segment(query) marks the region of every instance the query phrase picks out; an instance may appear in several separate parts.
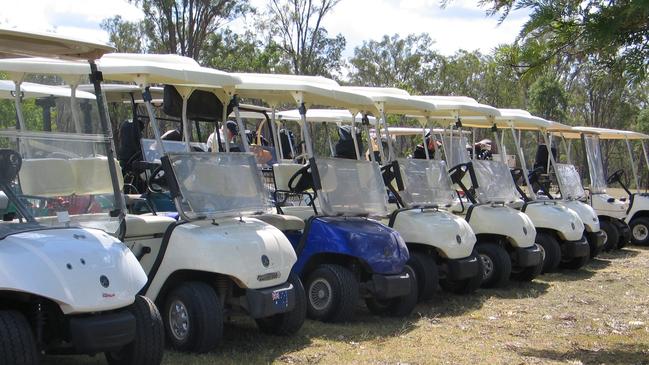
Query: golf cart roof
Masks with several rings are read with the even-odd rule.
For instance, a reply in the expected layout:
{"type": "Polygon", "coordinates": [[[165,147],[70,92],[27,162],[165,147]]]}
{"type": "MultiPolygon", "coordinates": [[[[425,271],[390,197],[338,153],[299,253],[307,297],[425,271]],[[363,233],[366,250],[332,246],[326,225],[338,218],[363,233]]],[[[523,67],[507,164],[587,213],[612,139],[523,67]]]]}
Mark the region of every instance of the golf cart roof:
{"type": "MultiPolygon", "coordinates": [[[[59,86],[55,86],[24,82],[21,85],[21,90],[23,98],[26,99],[51,97],[64,97],[71,98],[71,90],[69,87],[59,86]]],[[[0,99],[14,99],[15,85],[13,81],[5,80],[0,80],[0,99]]],[[[74,96],[79,99],[95,99],[94,94],[82,91],[77,91],[74,96]]]]}
{"type": "Polygon", "coordinates": [[[380,106],[386,114],[399,114],[406,115],[410,114],[424,116],[429,116],[436,115],[436,106],[428,101],[420,100],[413,97],[406,91],[401,89],[395,88],[365,87],[347,86],[342,89],[362,94],[370,98],[376,104],[380,106]]]}
{"type": "MultiPolygon", "coordinates": [[[[102,89],[106,97],[107,102],[114,102],[118,103],[120,102],[131,103],[131,94],[134,95],[135,102],[142,102],[141,88],[135,85],[129,84],[108,84],[102,83],[102,89]]],[[[163,87],[150,87],[150,90],[154,103],[162,102],[163,94],[163,87]]],[[[89,84],[84,84],[77,87],[78,90],[94,92],[94,86],[89,84]]]]}
{"type": "MultiPolygon", "coordinates": [[[[309,109],[307,112],[306,118],[308,122],[323,122],[346,123],[352,123],[352,114],[349,110],[343,109],[309,109]]],[[[299,111],[294,109],[295,110],[290,110],[278,112],[278,119],[297,121],[301,118],[299,111]]],[[[361,122],[362,115],[360,113],[356,115],[356,122],[361,122]]],[[[376,120],[373,116],[368,116],[371,124],[375,124],[376,120]]]]}
{"type": "Polygon", "coordinates": [[[374,105],[371,99],[352,91],[346,90],[333,80],[316,76],[306,76],[271,74],[241,73],[233,73],[242,81],[236,85],[236,93],[240,96],[246,98],[261,99],[270,105],[276,106],[282,103],[296,103],[303,102],[310,105],[318,105],[336,107],[343,107],[350,110],[361,111],[369,111],[374,110],[374,105]]]}
{"type": "MultiPolygon", "coordinates": [[[[390,135],[394,137],[399,136],[403,136],[414,135],[421,136],[423,132],[422,128],[418,127],[390,127],[388,128],[390,135]]],[[[425,128],[427,133],[431,132],[434,134],[444,134],[449,130],[442,128],[425,128]]],[[[469,134],[472,132],[463,130],[462,133],[465,134],[469,134]]],[[[385,127],[380,130],[385,131],[385,127]]]]}
{"type": "Polygon", "coordinates": [[[75,61],[47,58],[37,58],[14,58],[0,59],[0,71],[4,71],[10,73],[10,78],[12,74],[42,74],[66,76],[74,76],[80,78],[85,78],[90,73],[90,69],[88,63],[75,61]]]}
{"type": "Polygon", "coordinates": [[[200,66],[196,61],[190,58],[176,55],[134,54],[121,54],[114,53],[104,55],[98,62],[99,69],[107,80],[135,83],[140,85],[157,84],[170,84],[180,86],[185,86],[198,89],[220,89],[233,88],[240,81],[237,77],[222,71],[200,66]]]}
{"type": "Polygon", "coordinates": [[[0,58],[13,57],[22,57],[26,56],[35,57],[45,57],[60,58],[82,60],[93,60],[99,58],[104,54],[114,51],[114,48],[105,44],[97,42],[92,42],[55,34],[23,31],[15,29],[0,28],[0,58]]]}
{"type": "Polygon", "coordinates": [[[550,122],[542,118],[531,115],[529,112],[521,109],[498,109],[500,115],[494,118],[478,117],[471,117],[463,118],[462,121],[463,126],[477,128],[491,128],[494,124],[499,128],[511,128],[512,126],[516,129],[529,130],[537,130],[546,129],[552,126],[550,122]]]}
{"type": "Polygon", "coordinates": [[[612,140],[617,139],[621,140],[625,139],[634,140],[642,140],[649,139],[649,135],[640,132],[619,130],[603,128],[591,127],[572,127],[572,133],[561,133],[565,138],[572,139],[577,139],[581,138],[581,134],[594,134],[598,135],[600,139],[607,139],[612,140]]]}
{"type": "Polygon", "coordinates": [[[436,110],[443,116],[448,116],[452,117],[459,116],[464,117],[479,116],[494,116],[496,117],[500,115],[500,110],[489,105],[478,103],[475,99],[464,96],[412,96],[415,98],[436,104],[436,110]]]}

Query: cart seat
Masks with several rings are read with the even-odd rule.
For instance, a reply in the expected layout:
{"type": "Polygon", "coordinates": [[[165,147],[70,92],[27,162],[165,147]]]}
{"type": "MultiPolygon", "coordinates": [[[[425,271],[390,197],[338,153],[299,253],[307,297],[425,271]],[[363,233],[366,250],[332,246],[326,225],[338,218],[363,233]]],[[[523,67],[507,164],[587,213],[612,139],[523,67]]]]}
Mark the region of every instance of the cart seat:
{"type": "Polygon", "coordinates": [[[149,215],[151,214],[137,215],[127,214],[125,219],[126,229],[125,240],[136,237],[155,236],[162,236],[170,225],[176,222],[176,220],[170,217],[158,215],[149,215]]]}
{"type": "Polygon", "coordinates": [[[296,231],[303,230],[305,226],[305,222],[301,218],[293,216],[288,215],[270,214],[255,215],[254,218],[258,219],[277,228],[282,231],[296,231]]]}
{"type": "Polygon", "coordinates": [[[290,190],[288,186],[288,183],[290,179],[298,170],[305,165],[290,163],[282,163],[280,164],[273,164],[273,171],[275,179],[275,185],[277,190],[282,190],[286,191],[290,190]]]}

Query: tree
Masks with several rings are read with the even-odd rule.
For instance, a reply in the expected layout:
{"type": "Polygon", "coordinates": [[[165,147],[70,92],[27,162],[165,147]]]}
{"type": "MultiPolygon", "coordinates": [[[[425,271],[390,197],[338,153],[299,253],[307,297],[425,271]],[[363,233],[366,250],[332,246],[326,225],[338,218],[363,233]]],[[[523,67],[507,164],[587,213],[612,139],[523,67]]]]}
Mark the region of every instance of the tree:
{"type": "Polygon", "coordinates": [[[236,72],[279,73],[289,73],[290,65],[283,61],[281,47],[271,39],[265,44],[261,41],[256,39],[254,34],[247,32],[243,34],[237,34],[228,29],[221,33],[217,34],[212,34],[208,39],[208,46],[205,50],[203,64],[225,71],[236,72]]]}
{"type": "Polygon", "coordinates": [[[557,80],[548,75],[539,78],[531,85],[529,93],[529,112],[535,115],[550,120],[561,121],[565,121],[567,106],[568,108],[568,98],[565,90],[562,84],[557,80]]]}
{"type": "Polygon", "coordinates": [[[518,41],[533,56],[529,63],[520,66],[533,67],[547,62],[559,55],[564,54],[579,58],[595,54],[599,62],[607,66],[623,66],[635,79],[644,79],[649,68],[649,42],[649,3],[645,0],[600,1],[594,0],[583,1],[578,0],[481,0],[482,4],[491,5],[487,14],[499,14],[502,21],[512,9],[528,8],[532,10],[530,18],[522,28],[518,41]]]}
{"type": "Polygon", "coordinates": [[[127,50],[177,54],[198,60],[202,58],[208,36],[215,33],[222,28],[225,23],[251,10],[246,0],[130,0],[141,8],[145,17],[140,23],[133,23],[125,22],[118,16],[103,22],[102,27],[109,32],[111,42],[117,46],[127,50]]]}
{"type": "Polygon", "coordinates": [[[342,66],[341,54],[346,44],[345,38],[340,34],[332,38],[328,38],[328,32],[322,26],[322,21],[340,0],[272,0],[268,5],[269,25],[269,30],[291,65],[291,71],[296,74],[333,76],[341,70],[342,66]]]}
{"type": "Polygon", "coordinates": [[[350,83],[368,86],[377,86],[402,88],[415,93],[423,93],[436,88],[429,85],[436,80],[435,71],[442,57],[432,49],[433,42],[428,34],[423,33],[418,35],[410,34],[403,39],[397,34],[390,36],[384,35],[381,41],[364,41],[362,45],[354,49],[354,55],[350,60],[351,70],[348,76],[350,83]]]}

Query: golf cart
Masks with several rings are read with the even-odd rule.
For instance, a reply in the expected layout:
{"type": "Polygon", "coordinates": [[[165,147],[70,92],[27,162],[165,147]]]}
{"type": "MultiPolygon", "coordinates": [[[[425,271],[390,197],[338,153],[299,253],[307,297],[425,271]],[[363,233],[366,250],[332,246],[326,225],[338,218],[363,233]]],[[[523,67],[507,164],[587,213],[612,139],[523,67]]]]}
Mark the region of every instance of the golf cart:
{"type": "Polygon", "coordinates": [[[273,226],[252,217],[255,213],[266,210],[266,198],[253,154],[222,152],[216,153],[192,152],[191,119],[212,122],[217,129],[218,122],[225,119],[229,103],[238,114],[238,106],[232,92],[239,78],[213,69],[202,68],[193,59],[172,55],[110,54],[98,61],[100,69],[107,80],[134,83],[142,89],[144,102],[155,137],[155,145],[161,158],[161,165],[149,177],[170,191],[180,216],[179,220],[149,214],[127,215],[125,241],[139,257],[149,277],[143,292],[161,305],[168,340],[172,347],[181,351],[206,352],[215,348],[222,339],[224,319],[237,312],[243,312],[254,318],[263,332],[286,335],[297,332],[305,319],[305,304],[303,287],[298,277],[289,273],[296,259],[294,249],[284,234],[273,226]],[[182,118],[183,151],[166,151],[148,88],[154,83],[165,84],[165,108],[177,108],[182,118]]]}
{"type": "Polygon", "coordinates": [[[0,228],[0,364],[37,364],[41,354],[97,354],[103,352],[109,364],[159,364],[163,356],[164,334],[160,315],[154,303],[138,293],[146,283],[146,275],[132,252],[119,240],[124,220],[124,212],[110,129],[101,92],[101,74],[96,71],[95,59],[110,51],[110,47],[47,34],[39,34],[0,29],[0,54],[16,56],[43,56],[72,59],[68,62],[52,59],[1,59],[0,68],[12,81],[14,89],[1,92],[0,99],[14,100],[17,128],[0,129],[0,210],[4,213],[0,228]],[[23,113],[23,103],[37,98],[39,105],[46,105],[56,97],[68,113],[59,112],[59,122],[75,126],[74,133],[33,130],[41,126],[23,113]],[[27,84],[22,88],[24,77],[30,74],[56,75],[67,81],[69,88],[27,84]],[[75,91],[76,82],[87,77],[94,83],[94,96],[75,91]],[[99,127],[99,134],[83,133],[82,117],[89,118],[99,127]],[[90,107],[86,114],[78,110],[80,100],[90,107]]]}
{"type": "MultiPolygon", "coordinates": [[[[495,118],[494,124],[471,120],[464,123],[476,127],[491,128],[501,156],[505,153],[504,134],[506,129],[510,130],[521,167],[510,170],[522,202],[513,203],[514,207],[526,213],[532,220],[537,231],[536,241],[544,251],[544,261],[543,272],[553,272],[560,266],[571,269],[578,269],[587,263],[590,257],[591,248],[585,236],[585,226],[579,214],[556,201],[550,199],[538,197],[532,183],[538,181],[543,168],[528,170],[520,136],[516,131],[531,130],[541,130],[547,128],[550,123],[544,119],[532,116],[527,111],[514,109],[500,109],[501,115],[495,118]],[[532,187],[525,192],[523,186],[532,187]]],[[[591,224],[596,216],[590,211],[585,217],[591,224]]],[[[550,162],[554,160],[554,156],[550,155],[550,162]]]]}
{"type": "Polygon", "coordinates": [[[637,141],[641,143],[644,162],[648,164],[645,140],[649,139],[648,135],[636,132],[590,127],[573,127],[571,132],[554,133],[567,141],[580,138],[582,140],[590,177],[589,200],[599,217],[602,229],[605,233],[605,251],[624,247],[629,241],[634,244],[643,245],[649,244],[649,202],[649,197],[644,193],[640,193],[637,168],[632,148],[631,141],[637,141]],[[622,168],[607,177],[603,162],[600,145],[600,140],[615,140],[624,141],[627,149],[629,161],[636,186],[636,193],[632,192],[629,187],[623,180],[625,172],[622,168]],[[618,182],[628,195],[628,200],[618,199],[608,194],[606,190],[607,186],[618,182]]]}
{"type": "MultiPolygon", "coordinates": [[[[299,124],[308,161],[306,165],[283,159],[272,167],[276,186],[275,199],[278,212],[291,214],[288,207],[282,204],[288,201],[285,197],[291,196],[311,200],[308,208],[312,210],[305,223],[286,232],[297,252],[298,260],[292,271],[304,280],[307,296],[308,314],[311,318],[326,321],[348,321],[352,319],[359,299],[364,299],[369,309],[374,313],[401,316],[409,315],[417,303],[417,287],[415,273],[406,263],[409,258],[408,250],[401,236],[396,231],[369,217],[387,215],[385,193],[378,164],[370,162],[318,157],[314,155],[314,145],[311,141],[311,123],[307,122],[307,105],[313,104],[345,108],[355,115],[359,111],[373,107],[372,101],[362,95],[342,90],[336,82],[320,77],[277,75],[237,74],[243,81],[236,86],[239,97],[261,99],[274,109],[281,103],[296,103],[299,111],[299,124]]],[[[272,118],[273,133],[277,136],[274,110],[272,118]]]]}

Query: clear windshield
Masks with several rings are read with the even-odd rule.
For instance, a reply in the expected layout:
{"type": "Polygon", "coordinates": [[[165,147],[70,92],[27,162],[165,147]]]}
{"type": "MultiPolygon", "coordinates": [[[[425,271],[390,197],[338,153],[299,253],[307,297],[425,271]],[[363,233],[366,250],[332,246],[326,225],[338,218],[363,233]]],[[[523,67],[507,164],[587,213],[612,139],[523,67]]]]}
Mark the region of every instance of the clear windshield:
{"type": "MultiPolygon", "coordinates": [[[[0,148],[14,150],[22,156],[22,165],[17,176],[7,187],[13,191],[28,213],[39,225],[50,227],[81,226],[91,228],[97,228],[113,234],[119,230],[120,222],[119,217],[111,217],[109,213],[117,209],[106,153],[107,140],[104,136],[43,132],[21,132],[0,130],[0,148]]],[[[27,217],[21,216],[14,201],[3,212],[4,220],[3,224],[27,224],[27,217]]]]}
{"type": "Polygon", "coordinates": [[[182,208],[180,212],[183,217],[190,220],[206,218],[210,219],[231,216],[236,217],[264,211],[268,208],[268,201],[254,155],[249,153],[215,153],[193,152],[168,153],[172,168],[180,189],[183,201],[182,208]]]}
{"type": "Polygon", "coordinates": [[[387,195],[378,163],[374,162],[331,158],[318,158],[316,162],[321,182],[322,188],[318,193],[323,212],[328,215],[360,215],[383,216],[387,215],[387,195]]]}
{"type": "Polygon", "coordinates": [[[469,150],[467,150],[468,143],[466,136],[462,135],[459,132],[451,137],[451,134],[444,134],[443,138],[446,161],[451,168],[460,164],[468,162],[470,160],[469,155],[469,150]]]}
{"type": "Polygon", "coordinates": [[[585,191],[582,184],[581,178],[574,165],[557,163],[555,166],[555,171],[563,199],[580,199],[585,197],[585,191]]]}
{"type": "MultiPolygon", "coordinates": [[[[159,163],[161,155],[156,143],[155,139],[141,139],[141,146],[143,155],[145,161],[150,162],[155,162],[159,163]]],[[[164,150],[166,152],[185,152],[186,150],[185,143],[180,141],[175,141],[166,140],[162,141],[164,150]]],[[[203,151],[208,151],[207,145],[206,143],[192,142],[190,144],[191,148],[199,149],[203,151]]]]}
{"type": "Polygon", "coordinates": [[[504,163],[498,161],[484,160],[473,160],[473,166],[479,188],[476,189],[479,202],[510,202],[518,200],[519,196],[509,169],[504,163]]]}
{"type": "Polygon", "coordinates": [[[433,160],[409,159],[398,159],[398,161],[404,185],[404,190],[401,196],[405,203],[411,206],[418,205],[433,205],[446,206],[453,203],[455,196],[455,192],[452,188],[445,161],[433,160]]]}
{"type": "Polygon", "coordinates": [[[607,177],[603,167],[603,160],[598,136],[594,135],[584,135],[583,141],[587,156],[587,161],[591,180],[591,184],[590,188],[592,193],[605,193],[607,188],[606,179],[607,177]]]}

